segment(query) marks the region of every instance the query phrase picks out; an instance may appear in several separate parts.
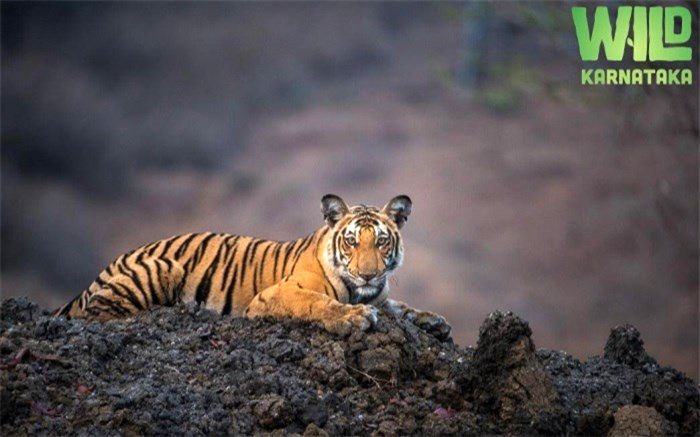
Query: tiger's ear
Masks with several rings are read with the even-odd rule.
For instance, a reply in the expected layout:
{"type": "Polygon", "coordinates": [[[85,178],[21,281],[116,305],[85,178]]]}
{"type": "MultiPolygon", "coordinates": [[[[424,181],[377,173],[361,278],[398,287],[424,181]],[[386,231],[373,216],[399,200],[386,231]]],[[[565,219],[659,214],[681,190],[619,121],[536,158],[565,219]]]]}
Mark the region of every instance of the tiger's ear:
{"type": "Polygon", "coordinates": [[[405,224],[411,212],[412,206],[412,200],[406,195],[399,195],[390,200],[383,208],[382,211],[390,217],[395,222],[399,229],[405,224]]]}
{"type": "Polygon", "coordinates": [[[332,194],[326,194],[321,201],[321,208],[324,219],[329,226],[332,227],[349,211],[347,206],[343,200],[339,196],[332,194]]]}

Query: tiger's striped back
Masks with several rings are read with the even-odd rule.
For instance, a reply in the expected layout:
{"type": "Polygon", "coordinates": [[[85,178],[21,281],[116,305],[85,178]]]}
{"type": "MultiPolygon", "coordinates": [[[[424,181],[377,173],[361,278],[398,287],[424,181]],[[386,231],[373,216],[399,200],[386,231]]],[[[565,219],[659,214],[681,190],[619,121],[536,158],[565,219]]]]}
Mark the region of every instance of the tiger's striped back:
{"type": "MultiPolygon", "coordinates": [[[[319,241],[328,233],[329,228],[325,226],[306,237],[292,241],[282,242],[211,232],[180,235],[150,243],[119,257],[103,270],[88,288],[67,304],[55,311],[54,315],[64,315],[70,317],[85,317],[88,302],[97,300],[101,310],[116,317],[123,317],[154,305],[170,305],[178,300],[198,302],[222,314],[240,314],[254,297],[262,290],[280,281],[300,267],[317,271],[323,270],[319,263],[317,253],[319,241]],[[110,299],[100,296],[100,291],[106,291],[121,299],[110,299]]],[[[337,291],[334,298],[339,299],[337,291]]]]}
{"type": "Polygon", "coordinates": [[[403,250],[399,229],[405,224],[411,211],[411,199],[404,195],[395,196],[383,208],[361,205],[348,207],[339,196],[327,195],[322,198],[321,209],[326,225],[302,239],[282,242],[211,232],[186,234],[150,243],[121,256],[104,269],[86,290],[53,314],[103,321],[132,315],[155,305],[170,305],[178,301],[195,301],[222,314],[240,314],[250,317],[262,316],[291,317],[322,322],[327,329],[344,332],[349,325],[366,328],[373,317],[370,309],[361,305],[380,305],[388,299],[388,278],[402,262],[403,250]]]}

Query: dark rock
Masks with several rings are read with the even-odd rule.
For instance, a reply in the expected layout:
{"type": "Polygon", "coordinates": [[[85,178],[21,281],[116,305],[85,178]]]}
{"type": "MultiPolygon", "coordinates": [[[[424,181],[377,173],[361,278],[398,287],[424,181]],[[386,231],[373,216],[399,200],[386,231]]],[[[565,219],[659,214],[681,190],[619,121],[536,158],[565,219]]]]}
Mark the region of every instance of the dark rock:
{"type": "Polygon", "coordinates": [[[306,428],[303,434],[304,437],[328,437],[329,435],[328,433],[313,423],[310,423],[306,428]]]}
{"type": "Polygon", "coordinates": [[[2,321],[2,327],[4,331],[7,327],[13,324],[25,323],[34,320],[34,318],[42,314],[41,310],[36,304],[23,297],[21,298],[4,300],[0,309],[0,321],[2,321]]]}
{"type": "Polygon", "coordinates": [[[267,395],[257,401],[253,407],[253,412],[257,419],[259,425],[264,428],[271,429],[283,427],[292,421],[293,417],[293,410],[289,402],[283,397],[276,395],[267,395]]]}
{"type": "Polygon", "coordinates": [[[478,342],[472,364],[468,369],[462,385],[465,393],[480,412],[495,415],[497,420],[504,424],[504,428],[511,432],[526,432],[534,428],[537,432],[556,433],[563,432],[566,426],[557,393],[548,374],[535,352],[535,346],[531,338],[531,330],[526,322],[509,312],[494,312],[489,316],[480,329],[478,342]]]}
{"type": "Polygon", "coordinates": [[[528,324],[511,313],[494,313],[482,324],[477,349],[463,349],[424,332],[412,324],[381,312],[375,329],[340,339],[322,330],[319,326],[291,320],[278,321],[221,317],[194,304],[155,308],[131,319],[92,324],[79,320],[51,319],[30,301],[11,299],[3,302],[0,328],[0,435],[57,435],[178,434],[249,435],[253,434],[360,435],[588,434],[604,435],[625,421],[621,407],[636,404],[654,409],[660,417],[663,433],[697,434],[699,386],[682,374],[643,357],[630,339],[641,342],[638,334],[619,335],[605,358],[595,357],[583,363],[562,352],[535,350],[528,324]],[[14,358],[23,350],[28,350],[19,361],[14,358]]]}
{"type": "Polygon", "coordinates": [[[633,325],[625,324],[613,328],[608,339],[604,349],[604,359],[634,367],[638,367],[644,364],[656,362],[648,356],[643,346],[643,341],[639,332],[633,325]]]}

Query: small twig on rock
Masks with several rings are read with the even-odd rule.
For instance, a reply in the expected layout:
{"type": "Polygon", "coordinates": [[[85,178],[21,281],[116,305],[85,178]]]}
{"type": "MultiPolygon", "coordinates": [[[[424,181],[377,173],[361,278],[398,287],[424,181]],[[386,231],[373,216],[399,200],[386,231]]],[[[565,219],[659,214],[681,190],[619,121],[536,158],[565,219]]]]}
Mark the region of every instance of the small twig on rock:
{"type": "Polygon", "coordinates": [[[19,350],[12,360],[5,364],[0,365],[0,370],[9,370],[14,368],[26,357],[33,358],[38,360],[51,361],[56,362],[62,365],[66,366],[70,366],[70,362],[67,361],[56,355],[50,354],[44,354],[32,351],[25,347],[19,350]]]}
{"type": "Polygon", "coordinates": [[[36,352],[30,351],[31,356],[36,359],[40,360],[57,362],[58,363],[65,366],[70,366],[70,362],[65,360],[59,356],[54,354],[44,354],[36,352]]]}
{"type": "Polygon", "coordinates": [[[369,379],[381,390],[383,389],[379,382],[390,383],[390,381],[380,379],[372,376],[367,373],[348,365],[347,367],[351,370],[356,372],[368,378],[369,379]]]}
{"type": "Polygon", "coordinates": [[[17,366],[22,360],[27,353],[29,352],[29,348],[23,348],[18,351],[18,352],[8,363],[0,365],[0,369],[4,370],[8,370],[13,368],[17,366]]]}

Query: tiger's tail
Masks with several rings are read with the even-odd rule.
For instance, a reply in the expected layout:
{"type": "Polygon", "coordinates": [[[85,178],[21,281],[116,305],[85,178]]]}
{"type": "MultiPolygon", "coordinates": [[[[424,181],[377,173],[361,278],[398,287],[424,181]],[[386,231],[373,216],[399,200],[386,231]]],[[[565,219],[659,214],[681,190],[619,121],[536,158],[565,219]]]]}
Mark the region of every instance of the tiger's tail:
{"type": "Polygon", "coordinates": [[[74,298],[64,305],[58,308],[51,313],[51,317],[57,317],[64,316],[69,319],[84,316],[84,300],[86,292],[82,292],[74,298]]]}

